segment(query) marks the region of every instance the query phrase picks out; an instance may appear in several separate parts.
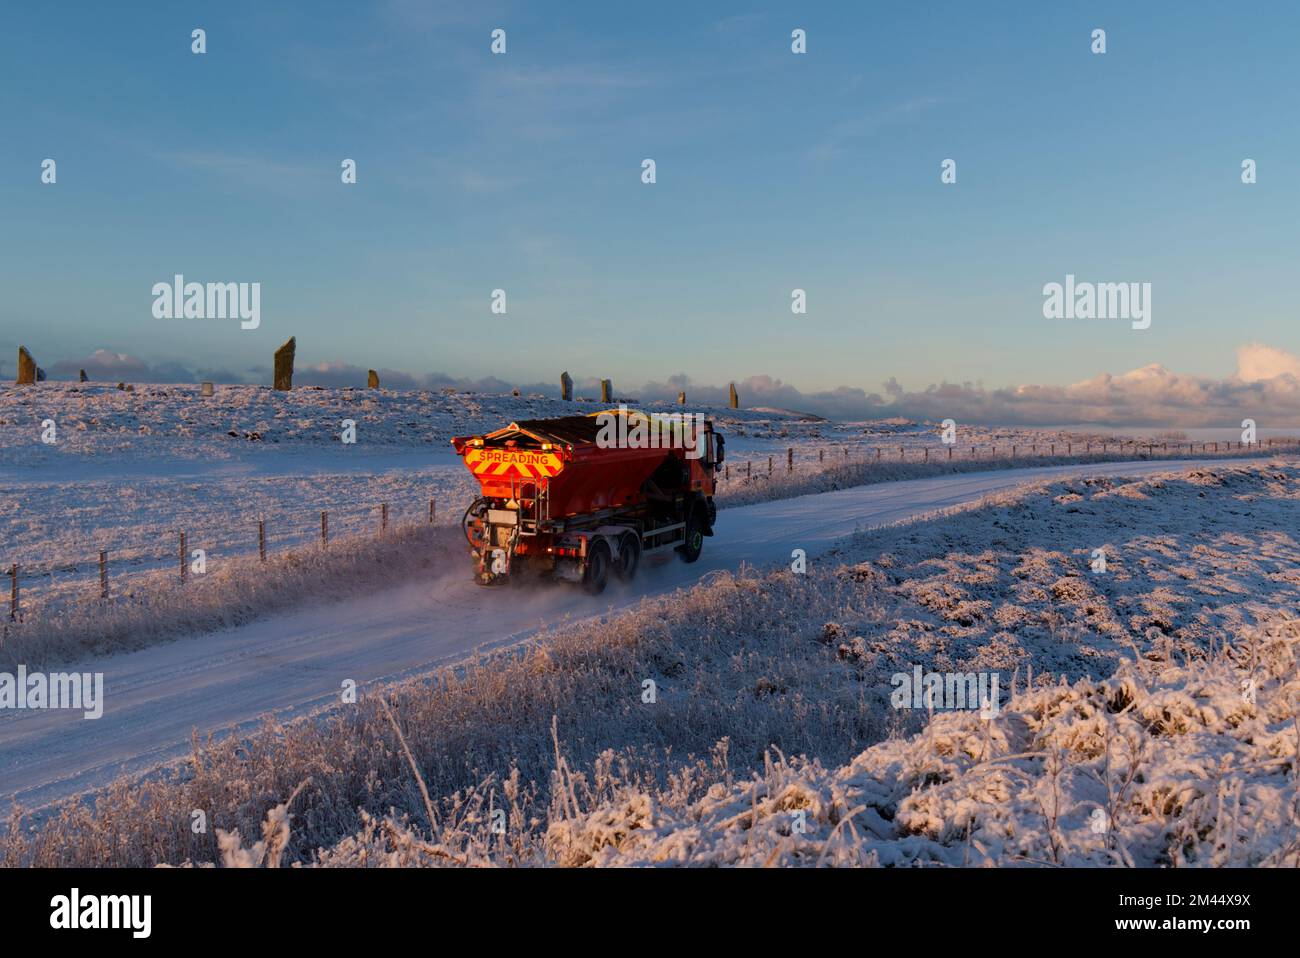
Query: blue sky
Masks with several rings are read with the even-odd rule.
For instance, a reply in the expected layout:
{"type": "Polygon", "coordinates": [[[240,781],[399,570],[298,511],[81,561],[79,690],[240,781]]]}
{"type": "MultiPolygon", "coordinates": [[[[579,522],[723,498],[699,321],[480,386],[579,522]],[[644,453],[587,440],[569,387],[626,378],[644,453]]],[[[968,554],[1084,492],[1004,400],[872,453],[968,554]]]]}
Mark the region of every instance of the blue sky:
{"type": "Polygon", "coordinates": [[[891,377],[913,391],[937,382],[1060,385],[1157,363],[1187,376],[1228,377],[1247,341],[1297,352],[1295,224],[1300,220],[1300,61],[1291,50],[1300,15],[1280,2],[1242,10],[1210,3],[443,4],[405,3],[10,4],[0,16],[0,224],[0,362],[12,372],[12,346],[24,341],[45,365],[101,350],[258,380],[279,341],[297,335],[300,364],[335,363],[522,383],[553,380],[561,368],[634,386],[681,374],[702,385],[770,375],[807,393],[844,386],[878,393],[891,377]],[[1152,283],[1153,325],[1043,319],[1042,286],[1069,273],[1084,279],[1152,283]],[[179,272],[194,281],[260,281],[262,325],[154,319],[150,287],[179,272]],[[790,289],[807,290],[808,315],[790,314],[790,289]],[[508,315],[489,313],[490,290],[507,290],[508,315]],[[57,159],[58,184],[40,184],[40,161],[57,159]],[[357,185],[340,184],[342,158],[358,161],[357,185]],[[508,53],[492,56],[489,33],[507,29],[508,53]],[[790,53],[792,28],[807,30],[808,54],[790,53]],[[1239,182],[1244,157],[1258,161],[1258,184],[1239,182]],[[939,183],[941,160],[957,160],[957,184],[939,183]],[[194,27],[207,30],[207,54],[189,52],[194,27]],[[1107,53],[1089,52],[1093,28],[1107,30],[1107,53]],[[656,159],[658,183],[640,183],[644,157],[656,159]]]}

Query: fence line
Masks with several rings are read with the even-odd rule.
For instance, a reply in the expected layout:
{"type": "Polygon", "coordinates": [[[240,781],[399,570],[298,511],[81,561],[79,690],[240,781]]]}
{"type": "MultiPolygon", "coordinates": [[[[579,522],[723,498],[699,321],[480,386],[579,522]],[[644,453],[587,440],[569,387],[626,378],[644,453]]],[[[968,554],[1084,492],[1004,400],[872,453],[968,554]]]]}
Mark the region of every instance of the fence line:
{"type": "MultiPolygon", "coordinates": [[[[183,586],[189,582],[193,556],[189,548],[192,543],[202,550],[205,561],[208,553],[228,554],[234,558],[256,554],[260,562],[268,561],[267,518],[257,517],[254,536],[251,531],[243,548],[230,543],[245,541],[219,538],[192,540],[188,530],[172,529],[179,544],[178,552],[167,554],[129,553],[114,564],[116,583],[134,576],[164,572],[169,562],[179,561],[179,582],[183,586]]],[[[111,598],[109,549],[98,549],[96,559],[51,562],[38,566],[12,562],[3,568],[10,581],[9,621],[22,621],[22,595],[29,590],[38,596],[70,581],[76,586],[79,579],[88,579],[87,587],[93,586],[95,580],[91,576],[97,573],[99,600],[111,598]],[[19,583],[39,582],[49,580],[43,587],[22,588],[19,583]]],[[[391,524],[389,502],[383,502],[366,508],[348,524],[342,539],[358,538],[367,534],[357,526],[360,518],[369,516],[372,523],[376,508],[380,519],[372,528],[374,536],[386,537],[391,524]]],[[[314,547],[312,535],[307,533],[284,542],[287,551],[314,547]]],[[[329,547],[329,512],[320,510],[319,548],[329,547]]],[[[426,524],[433,524],[436,517],[436,498],[429,498],[426,524]]],[[[284,516],[300,515],[304,510],[289,510],[284,516]]],[[[411,517],[422,516],[422,509],[410,512],[411,517]]],[[[414,517],[411,525],[420,524],[414,517]]]]}
{"type": "MultiPolygon", "coordinates": [[[[970,460],[1007,461],[1055,458],[1059,456],[1104,456],[1110,458],[1101,461],[1144,461],[1206,455],[1233,455],[1252,456],[1270,452],[1294,452],[1300,448],[1300,438],[1283,437],[1260,440],[1253,442],[1209,441],[1200,443],[1170,442],[1072,442],[1029,443],[1027,455],[1023,445],[969,445],[962,454],[954,443],[941,445],[933,458],[930,452],[936,448],[932,443],[898,446],[898,456],[884,456],[886,446],[859,444],[857,460],[851,456],[851,446],[843,446],[844,460],[849,463],[858,462],[925,464],[935,462],[970,460]]],[[[799,466],[815,463],[819,467],[826,467],[826,447],[817,448],[815,456],[810,452],[796,456],[795,447],[786,449],[786,474],[794,474],[799,466]]],[[[737,464],[737,477],[743,484],[753,479],[753,460],[746,460],[743,473],[737,464]]],[[[726,484],[732,480],[730,463],[726,463],[722,479],[726,484]]],[[[767,476],[774,477],[774,456],[768,455],[767,476]]],[[[835,468],[835,457],[831,456],[830,468],[835,468]]]]}

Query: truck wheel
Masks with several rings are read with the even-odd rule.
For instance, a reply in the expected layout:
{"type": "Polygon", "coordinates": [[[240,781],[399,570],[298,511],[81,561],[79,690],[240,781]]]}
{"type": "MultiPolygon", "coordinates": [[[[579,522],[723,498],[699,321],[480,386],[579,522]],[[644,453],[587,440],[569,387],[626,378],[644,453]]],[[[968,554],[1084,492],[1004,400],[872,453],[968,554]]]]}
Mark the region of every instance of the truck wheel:
{"type": "Polygon", "coordinates": [[[585,570],[583,580],[583,587],[589,594],[598,595],[605,589],[611,564],[611,554],[608,544],[602,539],[596,539],[592,543],[587,553],[585,570]]]}
{"type": "Polygon", "coordinates": [[[684,541],[676,550],[682,560],[688,563],[695,562],[700,556],[703,545],[703,519],[699,506],[693,506],[690,511],[686,520],[684,541]]]}
{"type": "Polygon", "coordinates": [[[639,534],[634,531],[630,531],[623,534],[619,542],[618,560],[614,568],[615,575],[622,581],[633,580],[638,568],[642,550],[639,534]]]}

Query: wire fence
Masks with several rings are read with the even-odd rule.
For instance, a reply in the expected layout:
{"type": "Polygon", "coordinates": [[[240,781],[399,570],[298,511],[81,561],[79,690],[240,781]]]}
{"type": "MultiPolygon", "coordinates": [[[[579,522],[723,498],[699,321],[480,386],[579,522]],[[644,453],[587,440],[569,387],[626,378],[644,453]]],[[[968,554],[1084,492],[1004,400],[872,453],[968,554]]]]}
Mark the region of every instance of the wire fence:
{"type": "Polygon", "coordinates": [[[839,465],[878,463],[882,465],[910,464],[915,465],[976,462],[1027,462],[1037,459],[1045,462],[1063,457],[1102,461],[1140,461],[1210,456],[1255,456],[1271,453],[1294,453],[1300,449],[1300,438],[1284,437],[1245,442],[1215,441],[1200,442],[1074,441],[1015,443],[959,446],[955,444],[886,444],[795,449],[788,446],[784,455],[776,453],[723,464],[723,484],[750,481],[757,478],[816,472],[839,465]]]}
{"type": "Polygon", "coordinates": [[[251,512],[206,518],[206,523],[186,528],[174,523],[132,525],[133,539],[148,541],[148,546],[130,545],[114,548],[106,541],[92,542],[81,553],[25,562],[14,556],[0,566],[0,572],[7,580],[9,621],[20,621],[26,601],[55,594],[70,594],[78,597],[107,599],[129,590],[131,578],[173,570],[176,580],[183,584],[193,576],[205,574],[210,563],[231,559],[257,557],[263,563],[285,552],[307,548],[329,548],[330,544],[365,536],[382,536],[402,525],[437,522],[438,516],[436,497],[414,503],[335,504],[325,510],[309,507],[277,511],[273,516],[251,512]]]}

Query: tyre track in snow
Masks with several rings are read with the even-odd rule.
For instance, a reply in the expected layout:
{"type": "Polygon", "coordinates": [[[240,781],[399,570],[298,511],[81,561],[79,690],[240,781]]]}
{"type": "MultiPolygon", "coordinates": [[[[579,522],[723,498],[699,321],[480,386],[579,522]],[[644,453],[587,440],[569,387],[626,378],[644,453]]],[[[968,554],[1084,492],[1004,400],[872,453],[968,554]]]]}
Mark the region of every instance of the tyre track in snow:
{"type": "Polygon", "coordinates": [[[671,554],[645,557],[634,583],[613,585],[597,598],[560,583],[517,589],[483,589],[471,581],[468,561],[431,581],[408,582],[363,598],[289,613],[240,627],[115,656],[89,658],[59,671],[104,672],[104,715],[98,720],[84,720],[80,712],[0,710],[0,815],[7,815],[14,800],[29,810],[104,785],[120,774],[142,772],[187,754],[192,733],[245,734],[270,715],[285,719],[336,703],[345,678],[364,686],[419,674],[484,651],[516,644],[546,627],[618,612],[649,596],[692,585],[712,571],[789,561],[790,550],[802,547],[811,558],[859,528],[922,517],[1039,479],[1073,476],[1149,475],[1201,466],[1223,467],[1222,459],[1038,467],[889,482],[720,510],[717,529],[697,563],[686,565],[671,554]]]}

